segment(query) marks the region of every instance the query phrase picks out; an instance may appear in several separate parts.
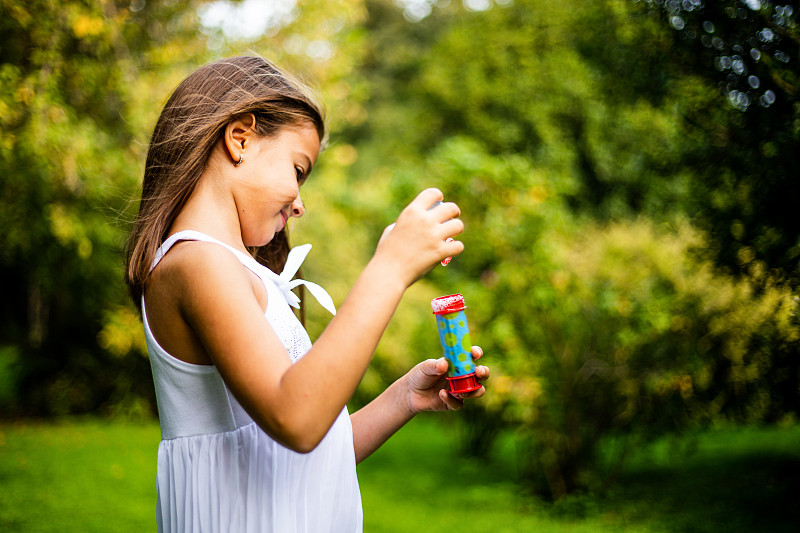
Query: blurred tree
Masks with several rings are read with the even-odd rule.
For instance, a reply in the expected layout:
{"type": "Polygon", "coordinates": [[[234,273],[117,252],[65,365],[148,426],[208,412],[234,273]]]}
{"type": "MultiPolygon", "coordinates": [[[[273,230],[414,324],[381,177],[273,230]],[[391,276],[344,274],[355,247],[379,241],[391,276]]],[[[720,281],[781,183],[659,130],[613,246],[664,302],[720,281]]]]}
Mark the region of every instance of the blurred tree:
{"type": "Polygon", "coordinates": [[[0,274],[4,282],[0,339],[4,368],[14,377],[6,382],[4,413],[54,414],[90,411],[114,406],[140,414],[152,412],[152,387],[148,384],[149,368],[135,315],[127,303],[121,280],[120,253],[141,171],[147,139],[159,106],[182,65],[205,54],[204,35],[195,31],[197,2],[142,2],[50,1],[17,2],[6,0],[0,3],[0,121],[3,131],[0,140],[0,223],[5,230],[0,237],[0,274]]]}
{"type": "MultiPolygon", "coordinates": [[[[689,2],[646,2],[649,11],[658,15],[663,27],[670,28],[670,58],[681,98],[675,102],[681,113],[681,123],[690,141],[685,152],[683,165],[698,177],[692,180],[688,211],[694,214],[696,223],[711,234],[710,249],[718,264],[753,281],[757,287],[767,287],[783,279],[797,291],[800,281],[800,221],[793,214],[800,191],[797,180],[800,157],[797,148],[800,142],[800,6],[794,1],[778,2],[763,0],[708,2],[698,0],[689,2]],[[698,81],[686,84],[690,76],[698,81]]],[[[773,402],[782,406],[777,412],[797,411],[800,401],[800,354],[795,344],[772,350],[773,370],[769,377],[773,402]]]]}
{"type": "MultiPolygon", "coordinates": [[[[163,103],[176,84],[196,66],[217,57],[254,51],[317,80],[328,100],[338,107],[333,124],[363,121],[352,67],[358,59],[358,40],[350,29],[361,17],[360,0],[343,1],[332,7],[326,2],[308,0],[278,23],[254,35],[229,34],[206,15],[210,3],[197,0],[104,1],[84,0],[18,2],[0,0],[0,223],[5,230],[0,236],[0,271],[3,300],[0,309],[0,400],[3,415],[90,412],[150,414],[155,406],[141,328],[121,285],[121,248],[136,210],[136,198],[150,132],[163,103]]],[[[230,11],[242,3],[211,2],[230,11]]]]}
{"type": "MultiPolygon", "coordinates": [[[[683,73],[673,51],[673,30],[646,6],[629,1],[579,2],[518,1],[475,12],[456,2],[428,2],[429,11],[421,17],[404,16],[390,1],[369,0],[364,77],[370,81],[369,121],[349,132],[365,166],[354,166],[351,182],[365,188],[377,174],[366,171],[368,163],[384,165],[393,202],[375,204],[375,219],[387,224],[394,213],[383,208],[407,201],[422,186],[436,185],[461,206],[466,250],[445,269],[434,269],[427,281],[441,292],[462,292],[469,297],[471,322],[495,369],[490,395],[464,418],[473,452],[487,452],[495,435],[507,424],[527,435],[529,477],[556,496],[595,483],[590,476],[598,442],[616,432],[650,435],[717,420],[787,420],[798,412],[796,366],[791,362],[799,341],[791,291],[780,274],[747,272],[742,280],[716,273],[705,252],[728,245],[682,223],[683,216],[707,213],[697,195],[710,168],[697,154],[718,142],[713,135],[686,128],[687,109],[703,109],[726,118],[741,116],[696,73],[683,73]],[[643,217],[657,222],[624,223],[643,217]]],[[[415,322],[404,321],[404,332],[424,350],[436,344],[423,317],[415,322]]],[[[386,380],[394,367],[384,364],[386,380]]]]}
{"type": "Polygon", "coordinates": [[[654,17],[623,2],[525,2],[503,3],[480,13],[466,10],[456,2],[436,3],[430,15],[415,24],[407,24],[390,2],[374,0],[367,3],[370,18],[365,25],[370,33],[365,75],[372,83],[374,101],[388,103],[371,107],[371,119],[359,136],[380,138],[386,158],[397,160],[427,153],[446,137],[462,134],[477,137],[492,154],[523,154],[545,167],[574,212],[592,217],[615,218],[645,212],[656,217],[680,210],[689,200],[689,176],[677,170],[686,140],[670,100],[672,81],[668,58],[662,56],[672,35],[654,17]]]}
{"type": "Polygon", "coordinates": [[[697,76],[703,84],[684,88],[685,97],[678,101],[685,129],[693,144],[685,156],[686,165],[694,168],[698,178],[692,181],[692,209],[697,213],[699,222],[711,232],[718,261],[733,271],[760,277],[771,270],[787,277],[796,288],[800,283],[800,220],[792,214],[798,197],[797,173],[800,163],[797,147],[800,143],[800,28],[797,24],[800,8],[795,1],[778,2],[762,0],[706,2],[699,0],[676,2],[650,0],[642,3],[658,14],[663,26],[671,28],[669,61],[673,62],[672,71],[684,76],[697,76]]]}

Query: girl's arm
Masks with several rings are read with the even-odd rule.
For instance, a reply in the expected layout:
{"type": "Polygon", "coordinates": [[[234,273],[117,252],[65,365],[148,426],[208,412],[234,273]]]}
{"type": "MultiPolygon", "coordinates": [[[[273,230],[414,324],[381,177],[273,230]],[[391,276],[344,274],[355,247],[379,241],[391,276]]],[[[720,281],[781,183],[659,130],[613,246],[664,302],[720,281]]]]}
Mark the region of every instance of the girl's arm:
{"type": "MultiPolygon", "coordinates": [[[[374,452],[391,436],[419,412],[426,411],[459,410],[463,404],[464,399],[479,398],[486,392],[483,387],[468,394],[453,396],[446,391],[447,383],[445,378],[449,364],[445,358],[427,360],[420,363],[404,376],[396,381],[374,400],[351,416],[356,463],[361,462],[374,452]]],[[[489,378],[489,368],[480,365],[475,367],[478,379],[482,381],[489,378]]],[[[472,346],[473,359],[478,360],[484,353],[478,346],[472,346]]]]}
{"type": "Polygon", "coordinates": [[[248,280],[233,274],[232,264],[226,268],[218,261],[196,261],[184,272],[188,280],[181,312],[186,322],[195,333],[233,394],[256,422],[273,438],[295,451],[309,452],[322,440],[357,387],[371,359],[374,350],[406,288],[438,262],[463,250],[463,244],[458,241],[445,242],[463,230],[456,204],[444,203],[429,211],[434,202],[442,200],[442,193],[434,188],[422,192],[400,215],[390,231],[384,233],[374,255],[336,315],[308,353],[295,364],[291,363],[277,335],[268,324],[248,280]]]}

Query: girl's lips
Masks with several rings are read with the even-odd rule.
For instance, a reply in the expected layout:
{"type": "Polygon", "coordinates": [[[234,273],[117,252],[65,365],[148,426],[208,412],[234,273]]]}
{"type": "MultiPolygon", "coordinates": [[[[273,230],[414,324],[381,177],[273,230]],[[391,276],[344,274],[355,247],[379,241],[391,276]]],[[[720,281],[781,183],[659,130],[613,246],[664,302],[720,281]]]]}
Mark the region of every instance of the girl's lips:
{"type": "Polygon", "coordinates": [[[288,217],[284,211],[281,211],[282,225],[281,229],[283,229],[285,226],[288,219],[288,217]]]}

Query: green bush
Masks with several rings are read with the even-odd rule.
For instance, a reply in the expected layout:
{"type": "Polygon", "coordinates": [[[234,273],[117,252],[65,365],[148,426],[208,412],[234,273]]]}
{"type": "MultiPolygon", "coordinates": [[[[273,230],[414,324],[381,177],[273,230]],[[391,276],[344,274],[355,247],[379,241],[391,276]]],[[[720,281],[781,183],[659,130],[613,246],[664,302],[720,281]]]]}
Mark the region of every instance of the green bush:
{"type": "MultiPolygon", "coordinates": [[[[326,162],[325,177],[308,189],[308,196],[347,204],[365,223],[349,225],[330,215],[331,224],[300,225],[313,242],[329,242],[332,235],[347,230],[351,241],[367,249],[404,204],[425,184],[435,184],[460,205],[466,230],[460,237],[466,244],[465,252],[412,287],[397,312],[353,401],[357,408],[418,360],[441,355],[428,300],[457,291],[465,295],[473,341],[483,347],[492,373],[485,399],[470,406],[464,429],[469,453],[487,454],[500,432],[510,427],[524,437],[520,459],[532,484],[557,498],[582,487],[596,487],[618,471],[627,451],[620,447],[616,464],[601,476],[596,464],[598,443],[606,436],[631,434],[649,438],[662,433],[728,420],[751,422],[780,420],[792,416],[779,390],[797,390],[788,360],[797,348],[799,333],[792,291],[744,252],[741,259],[751,274],[741,279],[718,271],[708,256],[706,235],[681,218],[660,225],[645,218],[605,224],[580,220],[562,199],[569,184],[520,155],[492,154],[477,140],[459,136],[442,141],[422,163],[375,172],[359,189],[341,188],[341,180],[328,180],[335,165],[326,162]],[[375,196],[375,188],[389,188],[392,197],[375,196]]],[[[356,271],[329,268],[313,272],[344,295],[346,283],[337,273],[355,277],[356,271]]],[[[353,249],[332,247],[323,252],[343,265],[357,255],[353,249]]],[[[311,329],[324,326],[312,314],[311,329]]]]}
{"type": "MultiPolygon", "coordinates": [[[[527,439],[527,476],[555,497],[602,482],[591,474],[601,438],[622,432],[648,436],[728,419],[755,422],[789,416],[771,396],[771,373],[781,365],[780,352],[796,349],[800,331],[795,314],[796,302],[787,286],[760,280],[738,279],[716,272],[711,263],[696,252],[705,246],[702,234],[684,222],[663,228],[645,220],[585,228],[581,233],[547,235],[550,253],[547,258],[532,249],[528,269],[537,273],[523,279],[504,264],[498,268],[493,315],[480,318],[482,337],[498,351],[489,393],[476,415],[470,418],[472,436],[482,435],[484,426],[508,425],[517,428],[527,439]]],[[[476,447],[479,452],[488,444],[477,439],[476,447]]]]}

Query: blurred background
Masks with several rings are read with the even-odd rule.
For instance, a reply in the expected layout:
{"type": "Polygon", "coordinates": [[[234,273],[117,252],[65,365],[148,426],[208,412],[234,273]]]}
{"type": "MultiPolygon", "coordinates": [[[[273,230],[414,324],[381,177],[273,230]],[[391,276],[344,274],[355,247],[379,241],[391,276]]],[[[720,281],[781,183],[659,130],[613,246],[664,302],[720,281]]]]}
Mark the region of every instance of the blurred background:
{"type": "MultiPolygon", "coordinates": [[[[330,143],[302,192],[308,213],[289,228],[293,244],[313,243],[303,275],[327,288],[339,305],[370,257],[381,231],[422,188],[436,186],[461,206],[466,250],[446,267],[438,267],[409,290],[350,406],[356,410],[421,359],[441,356],[429,299],[457,292],[464,294],[474,343],[482,346],[492,373],[486,397],[453,416],[423,417],[360,468],[368,531],[407,531],[421,516],[473,517],[493,531],[714,531],[791,530],[800,522],[797,495],[800,466],[800,324],[797,317],[800,249],[800,39],[798,2],[758,0],[344,0],[340,1],[0,0],[0,530],[65,531],[72,522],[97,531],[153,529],[155,452],[159,440],[152,382],[140,321],[123,288],[121,248],[137,211],[137,198],[150,132],[173,87],[199,65],[225,56],[252,53],[268,58],[315,86],[327,108],[330,143]],[[82,518],[64,515],[77,506],[97,512],[82,518]],[[430,500],[445,484],[444,505],[430,500]]],[[[327,314],[311,299],[305,313],[312,340],[326,327],[327,314]]]]}

